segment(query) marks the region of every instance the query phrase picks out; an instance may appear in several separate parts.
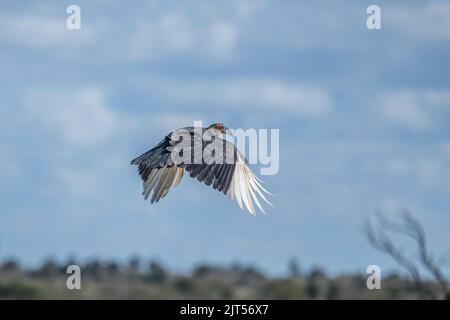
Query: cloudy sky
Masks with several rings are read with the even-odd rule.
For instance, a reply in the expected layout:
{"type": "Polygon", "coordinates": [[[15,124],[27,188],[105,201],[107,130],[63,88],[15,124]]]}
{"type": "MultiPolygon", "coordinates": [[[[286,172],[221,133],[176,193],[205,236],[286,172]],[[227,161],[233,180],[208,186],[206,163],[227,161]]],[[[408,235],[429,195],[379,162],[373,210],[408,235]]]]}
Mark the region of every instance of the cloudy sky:
{"type": "Polygon", "coordinates": [[[126,5],[120,1],[41,1],[1,2],[0,25],[0,259],[13,256],[30,265],[49,257],[64,259],[70,255],[83,259],[95,257],[126,259],[135,254],[159,259],[176,270],[185,270],[198,262],[229,263],[235,261],[257,265],[267,272],[284,273],[288,259],[296,257],[304,267],[320,265],[330,272],[364,271],[370,263],[391,269],[392,261],[368,247],[362,229],[363,219],[379,209],[393,216],[406,206],[422,221],[428,232],[430,245],[437,254],[449,249],[450,197],[450,5],[447,1],[380,1],[382,30],[367,30],[366,23],[368,1],[284,1],[137,1],[126,5]],[[280,128],[280,170],[277,175],[262,177],[273,194],[274,208],[265,216],[252,217],[227,198],[188,178],[156,206],[142,200],[140,180],[128,161],[153,145],[175,127],[191,125],[195,119],[207,124],[220,121],[232,128],[280,128]],[[81,30],[66,30],[66,7],[75,3],[81,7],[81,30]]]}

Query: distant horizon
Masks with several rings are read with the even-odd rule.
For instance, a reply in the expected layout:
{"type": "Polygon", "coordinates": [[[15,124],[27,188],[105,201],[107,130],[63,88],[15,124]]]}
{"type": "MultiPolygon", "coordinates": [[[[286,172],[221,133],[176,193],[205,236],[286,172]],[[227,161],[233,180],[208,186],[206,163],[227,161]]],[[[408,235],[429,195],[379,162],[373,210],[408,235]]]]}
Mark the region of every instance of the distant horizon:
{"type": "MultiPolygon", "coordinates": [[[[238,261],[233,261],[229,263],[203,262],[199,262],[185,268],[175,268],[165,263],[161,259],[155,258],[147,258],[139,256],[132,256],[128,259],[120,259],[96,257],[90,257],[79,259],[71,257],[60,259],[49,257],[33,263],[22,263],[19,259],[15,259],[12,255],[0,258],[0,266],[5,262],[13,260],[19,263],[20,266],[26,270],[32,271],[41,266],[46,262],[50,261],[54,261],[61,265],[71,260],[81,266],[93,261],[99,261],[103,263],[118,263],[122,267],[126,267],[131,259],[137,257],[141,260],[141,271],[145,271],[151,262],[156,262],[165,268],[168,272],[172,272],[176,274],[190,274],[200,266],[206,266],[230,269],[234,266],[239,266],[245,268],[255,268],[256,270],[269,277],[285,277],[289,276],[289,265],[290,261],[286,261],[285,271],[275,272],[271,272],[254,263],[242,263],[238,261]]],[[[363,267],[361,270],[344,270],[331,272],[325,267],[315,264],[306,267],[299,261],[300,273],[305,275],[317,270],[324,272],[328,277],[336,277],[348,275],[361,275],[366,277],[369,275],[363,267]]],[[[410,279],[410,275],[403,269],[393,263],[388,269],[383,269],[382,274],[382,279],[394,275],[398,275],[410,279]]],[[[425,270],[421,270],[423,279],[428,280],[433,279],[425,270]]]]}

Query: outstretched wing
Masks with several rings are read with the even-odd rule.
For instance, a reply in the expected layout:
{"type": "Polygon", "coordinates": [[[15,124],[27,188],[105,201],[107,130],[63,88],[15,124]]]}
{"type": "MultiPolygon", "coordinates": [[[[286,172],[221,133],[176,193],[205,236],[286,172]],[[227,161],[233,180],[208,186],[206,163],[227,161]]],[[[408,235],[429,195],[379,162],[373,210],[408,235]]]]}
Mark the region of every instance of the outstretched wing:
{"type": "Polygon", "coordinates": [[[241,209],[245,206],[251,214],[256,215],[254,204],[264,213],[259,197],[271,205],[263,193],[271,194],[261,186],[260,181],[249,168],[245,159],[232,142],[215,137],[211,141],[206,141],[191,132],[191,142],[183,145],[183,152],[189,155],[190,161],[182,161],[175,164],[171,156],[171,152],[177,152],[178,142],[170,139],[177,131],[166,136],[157,146],[132,161],[131,165],[138,165],[139,173],[143,181],[143,194],[146,200],[152,194],[151,203],[157,202],[169,192],[170,188],[179,184],[183,176],[185,170],[190,173],[190,176],[225,194],[237,202],[241,209]],[[205,149],[211,146],[213,142],[222,147],[214,149],[213,155],[207,162],[204,157],[205,149]],[[199,163],[194,159],[200,159],[199,163]]]}
{"type": "Polygon", "coordinates": [[[263,193],[271,194],[261,186],[260,181],[253,173],[249,167],[243,155],[239,152],[234,144],[226,140],[216,137],[218,144],[225,146],[218,151],[223,153],[214,155],[214,160],[208,163],[196,164],[189,164],[185,166],[186,171],[190,172],[190,176],[198,179],[198,181],[203,182],[207,185],[212,185],[213,188],[229,196],[232,200],[236,200],[241,209],[245,206],[250,213],[255,215],[256,211],[254,207],[254,202],[263,213],[265,212],[259,200],[259,197],[272,206],[263,193]]]}
{"type": "Polygon", "coordinates": [[[152,194],[151,203],[157,202],[162,198],[166,196],[171,187],[178,185],[180,183],[184,173],[184,167],[175,165],[172,160],[170,154],[170,147],[174,145],[170,138],[171,134],[169,134],[156,146],[135,159],[131,161],[131,165],[137,165],[139,173],[143,181],[143,194],[146,201],[152,194]]]}

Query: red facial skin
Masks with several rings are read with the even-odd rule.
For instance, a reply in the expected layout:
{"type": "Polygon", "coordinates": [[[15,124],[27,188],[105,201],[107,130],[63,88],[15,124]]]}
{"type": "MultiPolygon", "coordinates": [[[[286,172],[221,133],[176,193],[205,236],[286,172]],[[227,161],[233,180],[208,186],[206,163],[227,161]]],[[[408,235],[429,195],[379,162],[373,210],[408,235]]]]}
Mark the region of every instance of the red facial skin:
{"type": "Polygon", "coordinates": [[[215,126],[215,130],[216,129],[220,131],[222,131],[224,129],[224,125],[222,124],[218,124],[215,126]]]}

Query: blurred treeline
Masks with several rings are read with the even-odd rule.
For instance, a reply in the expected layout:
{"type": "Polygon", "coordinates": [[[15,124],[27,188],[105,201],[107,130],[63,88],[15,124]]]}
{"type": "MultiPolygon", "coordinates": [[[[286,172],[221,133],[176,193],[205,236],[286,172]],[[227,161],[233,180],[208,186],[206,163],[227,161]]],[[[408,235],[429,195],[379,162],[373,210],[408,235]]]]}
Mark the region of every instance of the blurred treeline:
{"type": "MultiPolygon", "coordinates": [[[[80,264],[72,260],[61,263],[49,259],[38,267],[31,269],[24,268],[15,260],[4,260],[0,265],[0,299],[417,299],[414,286],[407,277],[394,274],[382,276],[382,290],[369,290],[366,285],[367,274],[351,274],[331,277],[319,268],[302,271],[295,259],[288,263],[288,274],[283,277],[272,277],[265,274],[255,267],[238,264],[222,266],[203,264],[193,268],[191,272],[183,274],[170,271],[157,261],[144,261],[136,257],[125,263],[120,263],[113,261],[92,260],[80,264]],[[66,281],[70,274],[66,273],[67,265],[78,264],[81,269],[81,290],[67,290],[66,281]]],[[[430,281],[425,283],[429,290],[437,290],[436,284],[430,281]]]]}

